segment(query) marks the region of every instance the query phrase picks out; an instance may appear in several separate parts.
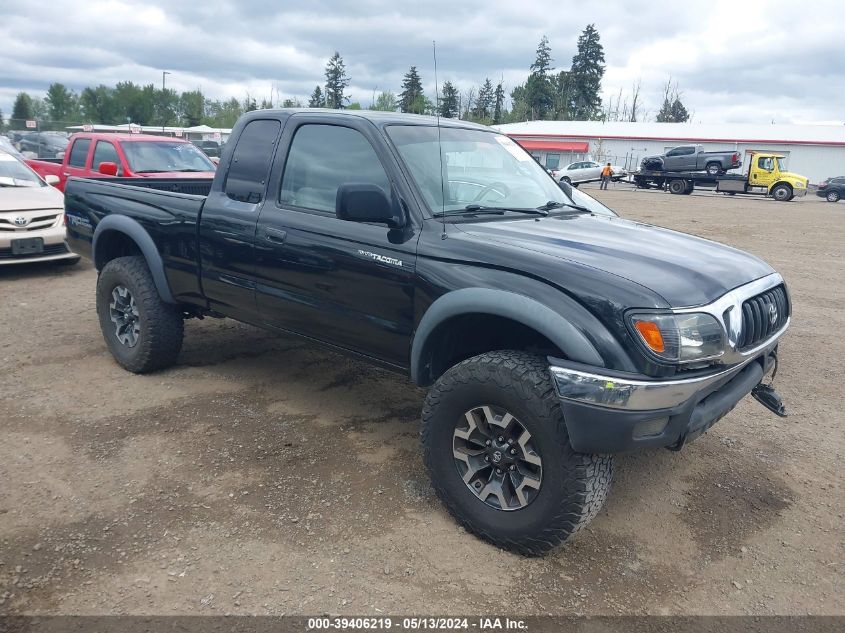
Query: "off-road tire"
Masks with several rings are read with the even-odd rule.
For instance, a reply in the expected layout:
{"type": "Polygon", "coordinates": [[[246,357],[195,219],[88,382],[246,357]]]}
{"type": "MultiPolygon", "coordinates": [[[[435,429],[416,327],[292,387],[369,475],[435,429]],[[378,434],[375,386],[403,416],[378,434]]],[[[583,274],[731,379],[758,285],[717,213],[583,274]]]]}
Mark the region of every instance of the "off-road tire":
{"type": "Polygon", "coordinates": [[[777,184],[771,191],[771,196],[774,200],[779,201],[790,201],[793,197],[793,193],[792,189],[789,185],[783,184],[777,184]]]}
{"type": "Polygon", "coordinates": [[[106,344],[117,362],[126,369],[135,373],[146,373],[171,366],[176,362],[182,346],[184,325],[182,312],[177,306],[166,303],[161,299],[144,258],[140,256],[130,256],[112,259],[101,270],[97,281],[96,304],[100,325],[106,344]],[[110,304],[112,300],[112,291],[118,286],[126,287],[134,298],[138,313],[139,332],[136,344],[131,348],[119,341],[114,324],[110,318],[110,304]]]}
{"type": "Polygon", "coordinates": [[[554,389],[547,362],[543,358],[518,351],[496,351],[482,354],[464,361],[448,370],[430,389],[423,406],[421,434],[424,458],[435,491],[451,515],[469,531],[499,547],[526,555],[541,555],[564,542],[593,519],[604,503],[611,485],[613,470],[613,456],[577,453],[571,446],[560,403],[554,389]],[[536,497],[527,505],[517,510],[505,511],[488,505],[469,489],[458,472],[453,455],[453,436],[456,425],[468,410],[484,405],[500,407],[512,413],[531,434],[542,463],[542,481],[536,497]]]}
{"type": "Polygon", "coordinates": [[[834,203],[839,201],[841,196],[840,195],[837,191],[831,191],[826,194],[826,201],[834,203]]]}

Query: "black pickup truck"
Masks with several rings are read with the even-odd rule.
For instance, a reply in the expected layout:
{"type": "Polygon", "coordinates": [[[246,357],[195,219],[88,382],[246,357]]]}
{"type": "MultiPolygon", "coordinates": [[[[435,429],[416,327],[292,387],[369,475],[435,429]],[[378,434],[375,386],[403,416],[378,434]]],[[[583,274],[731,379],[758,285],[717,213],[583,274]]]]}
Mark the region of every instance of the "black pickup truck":
{"type": "Polygon", "coordinates": [[[751,392],[772,410],[783,411],[776,392],[762,381],[776,366],[778,342],[790,323],[791,301],[782,277],[757,257],[710,241],[625,219],[582,192],[557,183],[509,137],[475,124],[391,113],[308,110],[260,110],[239,119],[206,195],[180,193],[179,180],[133,182],[70,179],[66,189],[66,216],[72,249],[92,259],[99,272],[95,301],[103,336],[118,364],[140,374],[177,363],[185,318],[221,315],[271,330],[293,333],[403,373],[428,392],[422,412],[422,448],[434,488],[451,514],[468,529],[500,546],[528,554],[544,553],[583,527],[601,509],[612,479],[612,453],[647,447],[679,448],[697,437],[751,392]]]}

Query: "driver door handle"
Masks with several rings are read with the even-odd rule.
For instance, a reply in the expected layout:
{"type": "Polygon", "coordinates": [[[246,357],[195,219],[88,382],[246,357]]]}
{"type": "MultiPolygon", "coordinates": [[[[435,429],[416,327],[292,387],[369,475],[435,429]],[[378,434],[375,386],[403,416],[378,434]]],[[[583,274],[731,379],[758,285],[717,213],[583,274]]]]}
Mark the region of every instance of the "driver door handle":
{"type": "Polygon", "coordinates": [[[282,244],[285,242],[287,235],[287,231],[282,230],[269,227],[265,229],[265,239],[270,242],[278,244],[282,244]]]}

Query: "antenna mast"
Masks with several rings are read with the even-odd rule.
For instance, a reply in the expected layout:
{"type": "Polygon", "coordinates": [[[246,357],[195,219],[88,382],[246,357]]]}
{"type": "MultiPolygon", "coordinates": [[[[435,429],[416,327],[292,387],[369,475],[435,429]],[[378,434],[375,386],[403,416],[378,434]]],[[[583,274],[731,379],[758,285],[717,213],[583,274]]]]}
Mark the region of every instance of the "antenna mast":
{"type": "Polygon", "coordinates": [[[447,239],[446,228],[445,199],[445,187],[444,174],[443,157],[441,136],[440,119],[439,87],[437,75],[436,41],[433,41],[433,52],[435,83],[436,105],[436,113],[438,140],[438,147],[440,168],[441,188],[441,210],[442,228],[441,239],[447,239]]]}

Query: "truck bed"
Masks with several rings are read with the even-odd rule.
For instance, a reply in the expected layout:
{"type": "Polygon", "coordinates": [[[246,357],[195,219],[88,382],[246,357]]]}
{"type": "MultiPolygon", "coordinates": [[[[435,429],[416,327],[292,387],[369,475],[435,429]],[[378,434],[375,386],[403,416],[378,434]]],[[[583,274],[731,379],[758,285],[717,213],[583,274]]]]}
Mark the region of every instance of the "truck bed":
{"type": "Polygon", "coordinates": [[[202,208],[213,179],[143,178],[111,178],[93,179],[69,178],[65,190],[65,209],[68,227],[68,238],[75,252],[91,258],[94,235],[100,223],[117,221],[136,225],[152,239],[152,244],[162,261],[167,282],[176,300],[193,303],[203,300],[199,282],[198,224],[202,208]]]}

